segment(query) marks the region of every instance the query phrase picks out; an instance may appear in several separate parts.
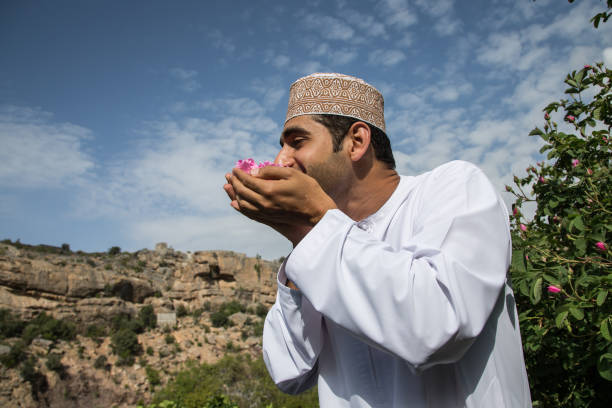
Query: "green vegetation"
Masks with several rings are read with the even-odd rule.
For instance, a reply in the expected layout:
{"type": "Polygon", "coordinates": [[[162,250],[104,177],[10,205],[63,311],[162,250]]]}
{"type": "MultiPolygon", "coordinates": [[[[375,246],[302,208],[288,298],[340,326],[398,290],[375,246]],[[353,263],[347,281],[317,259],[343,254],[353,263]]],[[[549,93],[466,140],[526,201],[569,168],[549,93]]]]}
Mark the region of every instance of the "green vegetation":
{"type": "Polygon", "coordinates": [[[20,337],[22,332],[25,327],[26,323],[14,317],[11,312],[7,309],[0,309],[0,339],[15,337],[20,337]]]}
{"type": "Polygon", "coordinates": [[[154,387],[157,385],[161,384],[161,381],[159,373],[156,369],[147,365],[145,368],[147,378],[151,386],[154,387]]]}
{"type": "Polygon", "coordinates": [[[265,319],[266,315],[267,315],[268,309],[266,306],[261,303],[258,303],[255,312],[255,314],[263,319],[265,319]]]}
{"type": "MultiPolygon", "coordinates": [[[[612,112],[612,71],[599,63],[572,72],[565,78],[567,98],[550,104],[544,110],[544,125],[531,131],[530,135],[540,137],[544,143],[540,153],[548,152],[545,160],[528,168],[526,177],[514,179],[515,187],[506,187],[516,198],[511,219],[513,226],[513,253],[511,274],[517,302],[526,362],[534,407],[568,407],[607,406],[612,399],[612,303],[608,297],[612,284],[612,211],[612,176],[610,172],[612,112]],[[524,216],[523,204],[534,201],[537,205],[533,219],[524,216]]],[[[591,20],[595,26],[609,18],[605,11],[591,20]]],[[[609,12],[612,0],[607,0],[609,12]]]]}
{"type": "Polygon", "coordinates": [[[0,361],[5,367],[10,368],[15,368],[25,359],[27,355],[25,351],[26,346],[24,342],[20,340],[13,344],[10,349],[9,353],[1,356],[0,361]]]}
{"type": "Polygon", "coordinates": [[[113,246],[108,250],[108,254],[112,256],[119,255],[121,252],[121,248],[117,246],[113,246]]]}
{"type": "Polygon", "coordinates": [[[153,305],[146,305],[139,310],[139,319],[142,323],[145,328],[155,328],[157,324],[157,318],[154,312],[153,305]]]}
{"type": "Polygon", "coordinates": [[[46,362],[46,366],[49,370],[54,371],[59,374],[60,377],[63,378],[66,376],[66,368],[61,362],[62,355],[55,353],[49,353],[46,362]]]}
{"type": "Polygon", "coordinates": [[[108,364],[107,363],[107,358],[105,355],[101,355],[97,357],[94,363],[94,368],[98,369],[102,369],[109,370],[110,368],[108,364]]]}
{"type": "Polygon", "coordinates": [[[167,407],[193,408],[210,407],[266,407],[305,408],[318,407],[316,388],[297,396],[293,396],[282,393],[270,379],[262,359],[252,360],[248,356],[236,355],[227,355],[215,364],[206,364],[198,365],[193,362],[187,364],[186,370],[177,373],[172,381],[155,394],[154,401],[156,407],[160,407],[164,402],[174,404],[167,407]],[[222,401],[226,395],[225,403],[231,405],[207,405],[214,401],[222,401]]]}
{"type": "Polygon", "coordinates": [[[211,314],[211,322],[214,327],[227,327],[231,326],[231,322],[229,320],[229,316],[235,313],[242,312],[246,312],[246,307],[236,300],[231,301],[222,303],[217,310],[211,314]]]}
{"type": "Polygon", "coordinates": [[[107,335],[105,327],[99,325],[93,324],[88,326],[87,327],[85,335],[93,339],[98,339],[104,337],[107,335]]]}
{"type": "Polygon", "coordinates": [[[177,307],[176,311],[176,315],[178,318],[183,317],[188,315],[189,313],[186,307],[182,304],[181,304],[177,307]]]}
{"type": "Polygon", "coordinates": [[[138,341],[137,333],[128,328],[122,328],[112,335],[111,340],[111,346],[113,353],[118,356],[117,365],[133,365],[135,356],[140,354],[142,347],[138,341]]]}
{"type": "Polygon", "coordinates": [[[21,334],[22,339],[28,344],[30,344],[32,340],[38,337],[51,341],[64,340],[69,341],[74,339],[76,335],[76,327],[74,323],[63,320],[59,320],[52,317],[43,312],[27,323],[21,334]]]}

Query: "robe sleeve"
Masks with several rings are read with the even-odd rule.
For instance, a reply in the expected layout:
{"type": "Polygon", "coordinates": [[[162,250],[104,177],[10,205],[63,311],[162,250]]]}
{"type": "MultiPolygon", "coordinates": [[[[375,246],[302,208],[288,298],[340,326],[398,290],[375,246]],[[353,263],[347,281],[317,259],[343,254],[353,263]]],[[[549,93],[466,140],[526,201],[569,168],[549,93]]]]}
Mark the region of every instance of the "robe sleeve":
{"type": "Polygon", "coordinates": [[[263,342],[263,358],[272,379],[283,392],[296,394],[306,390],[316,384],[318,371],[318,357],[322,347],[323,339],[323,325],[321,313],[315,310],[306,297],[302,295],[300,291],[290,289],[284,284],[286,280],[284,269],[286,260],[279,269],[277,299],[267,315],[264,323],[263,342]]]}
{"type": "MultiPolygon", "coordinates": [[[[358,227],[355,222],[339,210],[330,210],[308,235],[296,246],[285,264],[285,273],[300,289],[302,295],[316,311],[370,345],[398,356],[418,370],[435,365],[455,362],[461,358],[484,327],[504,285],[511,252],[507,210],[487,178],[477,167],[465,162],[456,161],[440,167],[428,174],[424,182],[411,192],[410,205],[403,204],[399,207],[395,222],[405,229],[406,238],[384,242],[358,227]]],[[[276,306],[275,319],[279,324],[274,330],[289,330],[280,326],[286,312],[276,306]]],[[[287,334],[286,338],[294,341],[301,336],[287,334]]]]}

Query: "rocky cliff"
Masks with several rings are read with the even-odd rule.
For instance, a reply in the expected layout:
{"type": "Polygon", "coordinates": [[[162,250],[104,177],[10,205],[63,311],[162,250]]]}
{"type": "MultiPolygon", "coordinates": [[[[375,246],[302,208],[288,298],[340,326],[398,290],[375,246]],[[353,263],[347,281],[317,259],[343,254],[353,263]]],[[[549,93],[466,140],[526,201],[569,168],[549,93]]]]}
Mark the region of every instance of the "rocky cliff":
{"type": "MultiPolygon", "coordinates": [[[[161,385],[187,361],[213,362],[229,351],[259,355],[261,351],[261,329],[263,312],[273,303],[276,290],[276,271],[280,262],[272,262],[228,251],[203,251],[182,253],[161,243],[153,250],[143,250],[133,253],[121,253],[117,247],[107,253],[71,252],[68,247],[31,246],[5,241],[0,246],[0,309],[7,309],[20,319],[29,320],[43,312],[55,318],[75,323],[78,332],[74,341],[53,341],[37,338],[27,348],[28,355],[37,356],[35,369],[46,378],[46,386],[36,390],[20,374],[18,369],[0,366],[0,406],[11,407],[133,406],[139,401],[147,402],[151,397],[152,387],[150,377],[151,370],[160,373],[161,385]],[[145,331],[137,336],[143,351],[133,366],[119,366],[110,346],[110,336],[95,337],[87,334],[91,328],[108,327],[117,316],[137,316],[139,311],[149,304],[158,317],[170,317],[170,325],[145,331]],[[230,327],[214,327],[211,321],[212,314],[231,299],[239,302],[244,311],[229,315],[230,327]],[[51,354],[59,355],[64,370],[59,374],[43,362],[51,354]],[[108,363],[102,367],[94,364],[103,355],[108,363]]],[[[19,339],[2,336],[0,342],[0,354],[6,354],[19,339]]]]}

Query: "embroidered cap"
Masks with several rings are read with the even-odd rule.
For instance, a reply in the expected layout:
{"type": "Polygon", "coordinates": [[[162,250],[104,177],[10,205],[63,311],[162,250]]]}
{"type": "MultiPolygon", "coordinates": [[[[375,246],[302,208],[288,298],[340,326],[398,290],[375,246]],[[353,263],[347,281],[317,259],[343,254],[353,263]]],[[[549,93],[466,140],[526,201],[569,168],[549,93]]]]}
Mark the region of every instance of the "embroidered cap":
{"type": "Polygon", "coordinates": [[[292,84],[290,89],[287,114],[285,122],[296,116],[318,114],[332,114],[350,117],[361,120],[380,129],[385,133],[384,108],[384,102],[382,94],[375,88],[364,81],[356,77],[335,73],[315,73],[299,79],[292,84]]]}

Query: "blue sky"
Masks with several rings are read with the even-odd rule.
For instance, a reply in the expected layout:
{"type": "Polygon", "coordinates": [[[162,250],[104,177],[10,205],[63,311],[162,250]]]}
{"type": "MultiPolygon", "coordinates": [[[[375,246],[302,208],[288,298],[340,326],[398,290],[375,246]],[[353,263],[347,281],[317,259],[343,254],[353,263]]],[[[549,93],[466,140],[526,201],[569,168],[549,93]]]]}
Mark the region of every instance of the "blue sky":
{"type": "Polygon", "coordinates": [[[387,126],[401,174],[416,175],[454,158],[471,161],[483,168],[501,194],[512,178],[538,159],[539,140],[526,136],[531,129],[542,122],[542,107],[563,96],[565,74],[597,61],[612,65],[612,23],[594,30],[588,20],[606,7],[603,1],[520,0],[476,1],[435,0],[325,1],[2,1],[0,9],[0,237],[34,244],[71,245],[72,250],[103,251],[116,245],[127,251],[149,248],[162,241],[179,250],[227,249],[271,259],[288,254],[291,245],[278,234],[233,212],[223,191],[224,175],[239,158],[251,157],[261,161],[275,157],[286,108],[289,86],[296,78],[314,72],[339,72],[361,77],[383,91],[387,126]]]}

